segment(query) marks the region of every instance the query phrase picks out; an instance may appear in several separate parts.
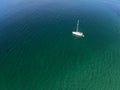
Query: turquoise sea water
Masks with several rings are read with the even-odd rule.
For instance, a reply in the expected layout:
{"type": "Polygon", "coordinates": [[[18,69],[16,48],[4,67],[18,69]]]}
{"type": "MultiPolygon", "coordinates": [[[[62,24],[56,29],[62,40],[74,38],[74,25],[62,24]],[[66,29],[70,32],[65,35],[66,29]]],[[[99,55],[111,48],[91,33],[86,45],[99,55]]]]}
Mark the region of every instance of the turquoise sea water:
{"type": "Polygon", "coordinates": [[[1,2],[0,15],[0,90],[119,90],[120,88],[120,26],[119,1],[113,2],[112,0],[108,2],[107,0],[97,1],[74,1],[51,1],[32,1],[34,0],[26,1],[15,0],[9,1],[5,0],[4,2],[0,1],[1,2]],[[78,38],[72,35],[71,31],[75,30],[77,19],[81,20],[80,21],[80,31],[84,32],[86,38],[78,38]]]}

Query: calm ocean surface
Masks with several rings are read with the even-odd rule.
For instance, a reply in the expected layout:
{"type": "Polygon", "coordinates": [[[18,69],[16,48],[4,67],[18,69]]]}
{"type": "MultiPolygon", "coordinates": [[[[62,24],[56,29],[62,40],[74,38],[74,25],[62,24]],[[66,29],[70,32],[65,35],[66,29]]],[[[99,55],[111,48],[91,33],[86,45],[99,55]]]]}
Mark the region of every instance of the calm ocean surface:
{"type": "Polygon", "coordinates": [[[55,0],[35,0],[10,0],[12,1],[5,0],[1,0],[0,3],[0,90],[120,90],[120,6],[120,2],[117,0],[92,0],[91,2],[87,0],[74,0],[76,1],[68,0],[63,0],[59,1],[55,0]],[[85,38],[80,38],[73,36],[71,32],[75,30],[76,24],[78,18],[80,21],[80,30],[85,34],[85,38]]]}

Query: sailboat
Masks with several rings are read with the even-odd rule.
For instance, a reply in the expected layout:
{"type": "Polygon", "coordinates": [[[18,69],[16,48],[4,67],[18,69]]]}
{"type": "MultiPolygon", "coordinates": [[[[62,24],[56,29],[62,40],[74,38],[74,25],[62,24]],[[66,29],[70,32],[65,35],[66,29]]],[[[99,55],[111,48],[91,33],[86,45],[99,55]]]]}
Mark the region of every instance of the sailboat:
{"type": "Polygon", "coordinates": [[[72,31],[72,34],[80,37],[84,37],[84,34],[83,33],[78,31],[79,29],[79,21],[78,19],[77,24],[76,31],[72,31]]]}

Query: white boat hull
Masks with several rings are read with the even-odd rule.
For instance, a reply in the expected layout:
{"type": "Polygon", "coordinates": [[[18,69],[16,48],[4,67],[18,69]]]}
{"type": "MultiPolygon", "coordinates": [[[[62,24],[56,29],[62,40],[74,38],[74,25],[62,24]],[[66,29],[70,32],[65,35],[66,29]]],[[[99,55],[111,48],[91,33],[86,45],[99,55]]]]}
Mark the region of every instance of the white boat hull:
{"type": "Polygon", "coordinates": [[[84,37],[84,34],[81,32],[77,32],[73,31],[72,34],[80,37],[84,37]]]}

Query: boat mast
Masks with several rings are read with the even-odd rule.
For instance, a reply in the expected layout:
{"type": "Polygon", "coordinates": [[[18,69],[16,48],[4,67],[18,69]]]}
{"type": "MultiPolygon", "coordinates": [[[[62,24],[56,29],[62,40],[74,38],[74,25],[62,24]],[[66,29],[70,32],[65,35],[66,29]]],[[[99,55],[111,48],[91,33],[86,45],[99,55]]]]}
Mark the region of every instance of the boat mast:
{"type": "Polygon", "coordinates": [[[77,24],[76,32],[78,32],[79,26],[79,21],[78,19],[77,24]]]}

